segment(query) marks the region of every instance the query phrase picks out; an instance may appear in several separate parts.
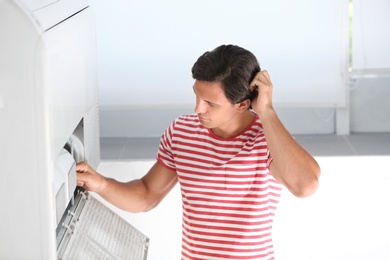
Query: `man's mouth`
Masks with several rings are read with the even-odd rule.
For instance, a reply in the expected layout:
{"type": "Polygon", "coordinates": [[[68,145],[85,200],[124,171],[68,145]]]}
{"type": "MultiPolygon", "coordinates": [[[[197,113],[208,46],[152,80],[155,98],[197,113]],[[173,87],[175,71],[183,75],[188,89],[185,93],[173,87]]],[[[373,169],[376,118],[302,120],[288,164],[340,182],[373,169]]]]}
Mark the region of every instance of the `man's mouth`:
{"type": "Polygon", "coordinates": [[[209,120],[205,117],[200,115],[198,115],[199,120],[202,121],[207,121],[209,120]]]}

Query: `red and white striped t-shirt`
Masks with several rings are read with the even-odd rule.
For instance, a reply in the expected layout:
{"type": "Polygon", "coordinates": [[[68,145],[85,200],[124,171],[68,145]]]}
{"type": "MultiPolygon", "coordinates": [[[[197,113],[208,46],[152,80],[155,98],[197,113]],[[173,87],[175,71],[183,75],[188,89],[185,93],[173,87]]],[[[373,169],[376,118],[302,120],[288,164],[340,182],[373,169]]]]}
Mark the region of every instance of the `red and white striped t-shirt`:
{"type": "Polygon", "coordinates": [[[270,173],[269,166],[271,158],[258,116],[242,133],[234,137],[226,139],[217,137],[213,132],[200,124],[196,114],[182,116],[174,121],[161,137],[157,160],[168,168],[176,171],[181,188],[183,213],[182,233],[182,259],[274,259],[273,247],[271,234],[273,219],[282,188],[281,184],[276,181],[270,173]]]}

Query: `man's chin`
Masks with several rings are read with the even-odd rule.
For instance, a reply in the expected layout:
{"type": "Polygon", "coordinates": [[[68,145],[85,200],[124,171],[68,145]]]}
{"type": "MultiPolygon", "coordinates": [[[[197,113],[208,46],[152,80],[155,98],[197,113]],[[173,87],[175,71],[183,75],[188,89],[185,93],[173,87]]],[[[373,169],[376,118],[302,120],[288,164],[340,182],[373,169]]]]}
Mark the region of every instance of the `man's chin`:
{"type": "Polygon", "coordinates": [[[206,128],[210,129],[211,128],[211,124],[208,122],[203,120],[199,120],[200,124],[206,128]]]}

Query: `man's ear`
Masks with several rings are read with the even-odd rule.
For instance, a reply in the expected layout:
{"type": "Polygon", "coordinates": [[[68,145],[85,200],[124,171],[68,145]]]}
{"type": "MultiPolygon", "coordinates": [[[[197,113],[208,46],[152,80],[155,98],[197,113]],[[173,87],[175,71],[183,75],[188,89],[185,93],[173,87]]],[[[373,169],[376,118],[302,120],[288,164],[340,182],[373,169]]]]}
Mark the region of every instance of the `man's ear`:
{"type": "Polygon", "coordinates": [[[237,106],[237,110],[238,108],[239,112],[241,112],[245,111],[250,107],[251,103],[250,99],[247,99],[241,102],[236,104],[237,106]]]}

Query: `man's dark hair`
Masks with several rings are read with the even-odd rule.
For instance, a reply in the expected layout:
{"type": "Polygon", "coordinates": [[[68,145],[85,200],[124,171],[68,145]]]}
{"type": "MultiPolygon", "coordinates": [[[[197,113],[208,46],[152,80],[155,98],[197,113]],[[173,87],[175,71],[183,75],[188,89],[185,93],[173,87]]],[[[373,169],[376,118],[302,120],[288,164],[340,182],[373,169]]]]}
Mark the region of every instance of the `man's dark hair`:
{"type": "Polygon", "coordinates": [[[256,73],[260,71],[260,66],[255,56],[249,51],[241,47],[234,45],[221,45],[213,50],[205,52],[195,63],[192,68],[192,77],[197,80],[212,82],[221,82],[223,90],[227,99],[233,104],[241,102],[247,99],[252,99],[255,94],[249,90],[249,83],[254,79],[256,73]]]}

